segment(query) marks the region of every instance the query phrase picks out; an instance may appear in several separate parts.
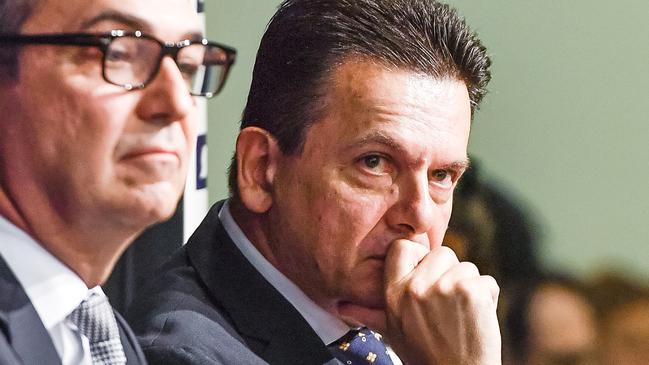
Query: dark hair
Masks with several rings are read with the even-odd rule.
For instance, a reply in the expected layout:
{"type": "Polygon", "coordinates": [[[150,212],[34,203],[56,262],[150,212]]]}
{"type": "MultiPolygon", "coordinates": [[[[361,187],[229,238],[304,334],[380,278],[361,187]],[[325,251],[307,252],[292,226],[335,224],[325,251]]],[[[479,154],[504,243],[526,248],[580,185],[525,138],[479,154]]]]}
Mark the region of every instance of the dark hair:
{"type": "Polygon", "coordinates": [[[559,287],[581,298],[595,309],[588,287],[580,280],[565,273],[544,271],[539,273],[534,277],[529,277],[506,289],[505,298],[508,302],[507,309],[503,323],[503,346],[514,364],[525,363],[532,349],[531,337],[532,331],[530,319],[531,302],[536,294],[543,289],[550,287],[559,287]]]}
{"type": "MultiPolygon", "coordinates": [[[[39,0],[0,0],[0,33],[7,34],[12,34],[19,33],[24,23],[33,12],[39,0]]],[[[18,48],[12,47],[2,47],[0,50],[0,76],[6,75],[13,78],[17,75],[18,65],[18,48]]]]}
{"type": "MultiPolygon", "coordinates": [[[[285,0],[271,20],[263,37],[257,55],[251,87],[240,128],[255,126],[268,130],[276,139],[283,154],[301,153],[306,132],[310,125],[322,119],[327,110],[325,99],[329,79],[337,66],[352,58],[366,59],[391,67],[406,69],[440,78],[453,78],[466,82],[473,111],[486,93],[485,87],[490,79],[490,61],[482,44],[455,10],[434,0],[285,0]]],[[[230,167],[230,193],[236,197],[237,191],[235,158],[230,167]]]]}
{"type": "Polygon", "coordinates": [[[602,272],[591,281],[590,291],[592,296],[600,318],[604,323],[608,318],[612,314],[630,304],[638,301],[649,300],[649,287],[644,283],[634,278],[623,269],[612,270],[602,272]]]}
{"type": "Polygon", "coordinates": [[[541,266],[537,250],[542,236],[534,213],[527,205],[505,186],[485,178],[478,158],[470,155],[471,166],[460,179],[453,197],[453,208],[447,232],[456,234],[464,238],[465,259],[476,264],[482,273],[492,275],[503,288],[514,284],[523,278],[532,277],[539,274],[541,266]]]}

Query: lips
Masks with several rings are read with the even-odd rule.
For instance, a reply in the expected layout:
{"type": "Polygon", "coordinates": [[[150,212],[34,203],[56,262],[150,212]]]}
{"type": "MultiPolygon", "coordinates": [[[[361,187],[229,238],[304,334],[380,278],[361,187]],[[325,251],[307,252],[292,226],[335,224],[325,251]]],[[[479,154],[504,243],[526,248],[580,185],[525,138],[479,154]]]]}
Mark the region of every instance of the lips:
{"type": "Polygon", "coordinates": [[[172,158],[179,159],[179,153],[175,150],[167,148],[161,147],[153,146],[151,147],[139,148],[128,152],[122,156],[122,160],[136,159],[141,158],[146,158],[150,157],[155,158],[172,158]]]}

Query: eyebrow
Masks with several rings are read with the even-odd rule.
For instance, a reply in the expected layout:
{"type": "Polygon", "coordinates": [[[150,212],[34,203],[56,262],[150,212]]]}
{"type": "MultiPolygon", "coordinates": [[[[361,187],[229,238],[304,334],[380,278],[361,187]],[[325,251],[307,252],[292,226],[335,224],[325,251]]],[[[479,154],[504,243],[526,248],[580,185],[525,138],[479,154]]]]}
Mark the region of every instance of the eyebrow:
{"type": "Polygon", "coordinates": [[[449,169],[459,171],[466,171],[470,166],[470,161],[468,157],[467,159],[459,161],[454,162],[443,166],[440,168],[445,169],[449,169]]]}
{"type": "Polygon", "coordinates": [[[104,21],[111,21],[121,23],[129,27],[144,31],[148,31],[152,28],[150,23],[143,19],[139,17],[123,13],[118,11],[112,10],[106,10],[93,17],[85,21],[81,25],[82,29],[86,29],[104,21]]]}
{"type": "MultiPolygon", "coordinates": [[[[81,29],[86,29],[104,21],[110,21],[123,24],[127,27],[147,33],[151,33],[153,31],[153,27],[151,23],[144,19],[139,17],[114,10],[104,10],[97,15],[85,21],[81,25],[81,29]]],[[[184,36],[189,39],[202,39],[204,36],[202,31],[190,31],[184,36]]]]}
{"type": "Polygon", "coordinates": [[[391,137],[385,134],[380,131],[374,131],[364,136],[360,140],[353,142],[353,147],[365,145],[375,143],[381,144],[386,146],[401,153],[406,153],[405,149],[395,140],[391,137]]]}
{"type": "MultiPolygon", "coordinates": [[[[353,143],[350,147],[356,147],[374,143],[382,144],[398,152],[404,154],[407,152],[402,145],[397,142],[396,140],[380,131],[374,131],[364,136],[359,140],[353,143]]],[[[466,171],[470,166],[470,161],[467,156],[465,159],[456,161],[440,166],[439,169],[450,169],[458,171],[466,171]]]]}

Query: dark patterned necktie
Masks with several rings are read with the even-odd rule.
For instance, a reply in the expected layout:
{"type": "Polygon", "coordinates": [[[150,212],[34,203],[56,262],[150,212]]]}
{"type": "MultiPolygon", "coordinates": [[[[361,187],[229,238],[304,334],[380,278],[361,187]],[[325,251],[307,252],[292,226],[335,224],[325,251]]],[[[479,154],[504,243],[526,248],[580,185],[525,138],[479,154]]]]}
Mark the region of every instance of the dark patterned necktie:
{"type": "Polygon", "coordinates": [[[345,365],[365,365],[369,364],[376,365],[394,365],[388,353],[386,347],[381,339],[381,335],[366,328],[358,330],[353,330],[349,332],[339,340],[328,346],[333,355],[345,365]]]}
{"type": "Polygon", "coordinates": [[[96,365],[118,365],[125,364],[126,360],[119,334],[119,332],[113,310],[106,297],[92,292],[89,297],[80,304],[68,317],[78,328],[80,332],[87,337],[89,341],[92,363],[96,365]]]}

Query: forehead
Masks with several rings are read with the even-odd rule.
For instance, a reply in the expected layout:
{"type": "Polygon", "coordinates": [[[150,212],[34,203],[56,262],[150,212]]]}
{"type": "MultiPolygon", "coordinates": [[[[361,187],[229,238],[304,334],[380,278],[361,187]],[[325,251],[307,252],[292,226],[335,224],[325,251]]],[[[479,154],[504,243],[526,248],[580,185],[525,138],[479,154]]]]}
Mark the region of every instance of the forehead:
{"type": "Polygon", "coordinates": [[[390,129],[397,137],[400,135],[409,142],[420,141],[423,145],[434,146],[442,138],[446,142],[438,145],[445,148],[450,147],[445,143],[456,141],[460,151],[467,144],[470,127],[471,112],[467,88],[462,81],[451,79],[439,79],[405,69],[393,68],[365,60],[353,60],[342,64],[335,69],[327,86],[329,117],[338,115],[338,118],[325,118],[337,120],[348,136],[357,136],[370,133],[372,129],[390,129]]]}
{"type": "Polygon", "coordinates": [[[22,32],[27,33],[81,32],[88,30],[88,25],[96,25],[95,19],[103,19],[99,23],[124,28],[136,28],[170,40],[188,34],[200,32],[201,25],[192,0],[44,0],[40,0],[33,14],[23,25],[22,32]]]}
{"type": "Polygon", "coordinates": [[[405,69],[385,66],[371,61],[359,60],[353,60],[344,63],[334,71],[330,96],[354,107],[353,109],[371,111],[375,108],[389,107],[397,104],[402,112],[405,108],[411,112],[421,111],[426,113],[434,111],[452,119],[464,117],[470,108],[468,101],[468,93],[465,86],[461,81],[449,79],[437,79],[429,75],[419,73],[405,69]]]}

